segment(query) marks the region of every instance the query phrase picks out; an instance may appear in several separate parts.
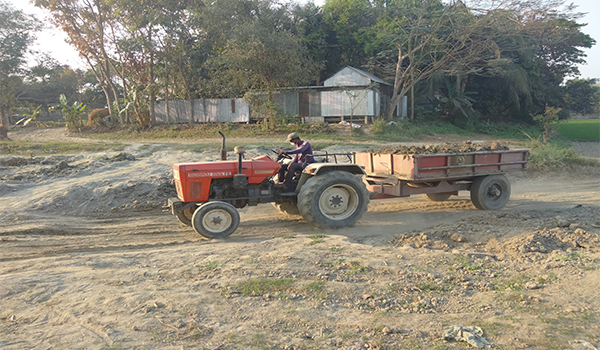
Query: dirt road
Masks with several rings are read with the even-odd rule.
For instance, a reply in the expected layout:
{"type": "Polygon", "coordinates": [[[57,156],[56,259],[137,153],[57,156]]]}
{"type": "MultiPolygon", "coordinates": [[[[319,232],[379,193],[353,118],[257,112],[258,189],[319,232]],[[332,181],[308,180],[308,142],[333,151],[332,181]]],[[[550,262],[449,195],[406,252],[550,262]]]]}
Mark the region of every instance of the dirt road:
{"type": "MultiPolygon", "coordinates": [[[[464,343],[441,339],[448,326],[480,326],[484,338],[500,349],[565,349],[599,345],[600,291],[600,178],[594,169],[578,175],[511,176],[512,196],[508,205],[497,213],[474,210],[466,192],[446,202],[430,202],[423,196],[371,202],[368,212],[355,227],[334,232],[312,229],[299,217],[282,215],[268,204],[241,210],[242,222],[237,232],[226,240],[204,240],[161,209],[165,198],[175,193],[170,184],[170,164],[191,159],[217,159],[216,151],[197,154],[166,151],[136,145],[119,154],[95,154],[29,159],[0,167],[0,348],[15,349],[83,348],[98,349],[464,349],[464,343]]],[[[256,155],[267,150],[255,149],[256,155]]]]}

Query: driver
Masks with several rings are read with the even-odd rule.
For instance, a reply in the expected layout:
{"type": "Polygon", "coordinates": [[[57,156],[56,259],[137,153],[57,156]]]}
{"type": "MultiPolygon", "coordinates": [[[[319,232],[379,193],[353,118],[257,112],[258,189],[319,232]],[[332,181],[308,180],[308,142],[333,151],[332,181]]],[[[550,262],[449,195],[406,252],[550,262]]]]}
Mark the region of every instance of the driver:
{"type": "Polygon", "coordinates": [[[287,141],[294,145],[296,149],[287,151],[279,150],[276,152],[279,154],[295,155],[291,163],[287,164],[281,164],[277,175],[279,183],[275,186],[287,189],[296,171],[304,169],[309,164],[314,162],[312,147],[308,141],[302,141],[296,132],[292,132],[287,137],[287,141]]]}

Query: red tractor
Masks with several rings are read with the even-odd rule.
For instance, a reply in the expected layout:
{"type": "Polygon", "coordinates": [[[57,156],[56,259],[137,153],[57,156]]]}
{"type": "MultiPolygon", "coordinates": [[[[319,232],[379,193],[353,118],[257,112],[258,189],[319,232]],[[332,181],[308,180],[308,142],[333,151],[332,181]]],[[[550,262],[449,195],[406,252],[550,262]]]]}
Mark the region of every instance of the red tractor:
{"type": "MultiPolygon", "coordinates": [[[[170,198],[168,204],[170,209],[180,222],[193,227],[196,232],[207,238],[222,238],[231,235],[237,228],[240,222],[239,214],[236,209],[266,203],[273,203],[280,211],[292,214],[300,214],[308,223],[320,228],[341,228],[354,225],[367,210],[370,199],[366,186],[362,179],[365,173],[361,166],[350,163],[331,163],[325,162],[309,164],[302,172],[296,175],[290,189],[286,190],[274,186],[273,177],[277,172],[283,157],[290,157],[282,154],[276,160],[266,155],[244,161],[245,148],[236,147],[237,160],[226,160],[226,154],[223,147],[221,151],[221,161],[173,164],[173,169],[177,198],[170,198]]],[[[331,156],[336,159],[339,154],[323,154],[326,162],[331,156]]],[[[223,146],[226,141],[223,135],[223,146]]]]}
{"type": "Polygon", "coordinates": [[[201,235],[208,238],[226,237],[234,232],[240,223],[239,215],[236,209],[271,202],[282,212],[301,215],[308,223],[320,228],[341,228],[354,225],[366,211],[370,199],[405,197],[418,194],[426,194],[431,200],[442,201],[462,191],[470,191],[471,200],[476,208],[484,210],[500,210],[508,202],[511,192],[510,183],[505,173],[525,170],[528,159],[528,150],[481,151],[446,154],[381,154],[366,152],[346,154],[350,163],[337,163],[337,157],[343,154],[321,154],[325,161],[311,164],[295,177],[290,190],[286,191],[274,186],[272,179],[279,169],[279,163],[285,155],[281,155],[275,161],[267,155],[244,161],[244,149],[236,146],[238,161],[226,161],[225,136],[221,152],[221,162],[211,162],[174,164],[173,169],[178,198],[169,199],[169,206],[173,214],[183,223],[191,226],[201,235]],[[335,159],[334,163],[327,162],[331,156],[335,159]]]}

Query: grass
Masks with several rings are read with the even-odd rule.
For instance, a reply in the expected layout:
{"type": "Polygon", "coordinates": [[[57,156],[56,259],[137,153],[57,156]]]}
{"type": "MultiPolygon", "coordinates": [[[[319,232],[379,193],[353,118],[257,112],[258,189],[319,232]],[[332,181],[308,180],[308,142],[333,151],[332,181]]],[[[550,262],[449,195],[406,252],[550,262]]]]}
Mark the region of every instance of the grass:
{"type": "Polygon", "coordinates": [[[155,126],[150,129],[143,129],[136,126],[131,126],[115,127],[98,131],[84,136],[95,139],[116,140],[128,139],[135,140],[166,140],[179,139],[184,140],[221,139],[219,132],[221,132],[228,138],[244,137],[249,138],[274,137],[281,138],[283,143],[285,143],[285,136],[291,132],[297,132],[303,135],[311,135],[310,139],[336,139],[336,135],[334,135],[334,129],[324,124],[322,125],[293,124],[279,125],[266,131],[262,126],[245,124],[223,123],[216,123],[212,124],[182,124],[160,125],[155,126]]]}
{"type": "Polygon", "coordinates": [[[466,256],[462,255],[455,255],[454,259],[460,266],[463,270],[468,271],[472,271],[488,269],[491,267],[490,262],[485,260],[477,261],[473,260],[466,256]]]}
{"type": "Polygon", "coordinates": [[[573,149],[558,142],[551,142],[544,144],[539,141],[532,141],[527,144],[530,151],[528,162],[528,168],[531,170],[546,170],[566,167],[575,165],[586,166],[599,166],[600,162],[596,159],[592,159],[579,156],[573,149]]]}
{"type": "Polygon", "coordinates": [[[378,120],[373,123],[371,132],[381,140],[394,141],[408,141],[418,139],[428,135],[435,135],[454,134],[466,136],[472,136],[480,134],[488,135],[499,138],[504,138],[524,140],[528,138],[526,135],[536,138],[541,134],[541,130],[536,126],[526,125],[511,123],[495,123],[487,121],[477,120],[473,120],[468,123],[462,128],[454,125],[447,121],[435,120],[418,120],[414,123],[407,120],[400,120],[390,124],[384,120],[378,120]]]}
{"type": "MultiPolygon", "coordinates": [[[[518,291],[523,290],[525,284],[531,280],[531,277],[525,274],[520,274],[511,277],[507,279],[500,279],[492,283],[493,287],[494,285],[498,291],[506,291],[504,290],[518,291]]],[[[522,301],[521,299],[517,301],[522,301]]]]}
{"type": "MultiPolygon", "coordinates": [[[[210,147],[220,147],[220,131],[228,138],[251,138],[256,140],[260,143],[261,138],[274,138],[281,139],[281,144],[286,146],[285,137],[289,132],[297,132],[305,138],[309,140],[315,149],[321,149],[331,145],[350,140],[365,142],[398,141],[406,141],[415,140],[427,135],[434,135],[455,134],[469,136],[480,134],[492,135],[501,138],[526,139],[525,133],[533,137],[537,137],[541,133],[537,127],[511,123],[496,123],[474,120],[462,128],[456,126],[446,121],[417,119],[414,123],[405,119],[395,121],[389,125],[387,120],[378,120],[370,126],[370,135],[361,128],[351,132],[333,125],[321,124],[311,125],[295,123],[280,123],[267,130],[261,125],[226,123],[196,124],[163,124],[147,129],[134,125],[117,126],[110,128],[98,129],[79,135],[83,137],[105,140],[157,141],[172,140],[205,140],[210,139],[210,147]]],[[[208,147],[207,142],[200,142],[204,147],[208,147]]]]}
{"type": "Polygon", "coordinates": [[[313,235],[309,235],[308,238],[312,239],[311,240],[309,243],[309,245],[314,245],[319,243],[323,243],[326,236],[322,234],[317,234],[313,235]]]}
{"type": "Polygon", "coordinates": [[[325,283],[322,281],[313,281],[305,286],[305,290],[306,290],[309,292],[317,293],[322,291],[324,287],[325,283]]]}
{"type": "Polygon", "coordinates": [[[587,120],[574,120],[557,123],[555,126],[556,129],[561,136],[571,140],[586,141],[600,141],[600,119],[591,119],[587,120]]]}
{"type": "Polygon", "coordinates": [[[284,292],[290,290],[294,282],[294,279],[284,278],[279,279],[259,278],[255,278],[239,283],[236,287],[238,291],[242,294],[246,296],[250,296],[258,294],[260,295],[268,293],[284,292]]]}
{"type": "Polygon", "coordinates": [[[218,263],[215,261],[209,261],[204,265],[204,269],[207,270],[214,270],[218,268],[218,263]]]}
{"type": "Polygon", "coordinates": [[[565,255],[557,257],[555,260],[560,261],[569,261],[580,260],[586,257],[583,254],[583,253],[576,251],[575,251],[565,255]]]}
{"type": "MultiPolygon", "coordinates": [[[[121,151],[125,146],[118,141],[128,140],[139,142],[176,140],[176,143],[160,145],[178,151],[200,152],[211,151],[218,152],[221,142],[218,132],[222,132],[229,138],[251,138],[252,146],[263,147],[268,154],[270,148],[286,148],[290,146],[284,141],[288,132],[297,132],[310,141],[315,150],[323,149],[332,145],[346,144],[350,142],[360,142],[363,147],[375,147],[383,142],[403,141],[419,139],[427,135],[441,135],[454,134],[471,136],[484,134],[499,138],[519,139],[523,140],[529,137],[534,140],[539,139],[540,127],[509,123],[494,123],[487,121],[475,120],[460,128],[446,121],[432,120],[417,120],[413,122],[406,120],[398,120],[391,124],[384,120],[377,120],[371,126],[371,134],[357,133],[351,135],[333,125],[279,124],[267,131],[260,125],[234,124],[233,123],[160,125],[149,129],[143,129],[133,125],[98,130],[94,133],[83,133],[79,136],[110,141],[106,143],[74,143],[10,141],[0,141],[0,155],[20,155],[27,156],[92,152],[121,151]]],[[[580,156],[564,142],[557,138],[545,145],[538,141],[531,141],[527,146],[530,150],[528,169],[544,171],[573,166],[599,166],[598,160],[580,156]]],[[[582,139],[590,137],[594,140],[600,138],[598,127],[600,119],[561,122],[556,126],[563,137],[575,137],[582,139]]],[[[234,142],[228,142],[227,151],[233,151],[234,142]]],[[[140,149],[151,149],[150,145],[146,144],[140,149]]],[[[321,243],[320,239],[309,244],[321,243]]]]}
{"type": "Polygon", "coordinates": [[[120,151],[124,149],[125,145],[118,143],[112,143],[108,144],[102,143],[82,143],[40,142],[17,141],[4,141],[0,141],[0,155],[40,156],[60,154],[69,154],[85,152],[95,152],[120,151]]]}

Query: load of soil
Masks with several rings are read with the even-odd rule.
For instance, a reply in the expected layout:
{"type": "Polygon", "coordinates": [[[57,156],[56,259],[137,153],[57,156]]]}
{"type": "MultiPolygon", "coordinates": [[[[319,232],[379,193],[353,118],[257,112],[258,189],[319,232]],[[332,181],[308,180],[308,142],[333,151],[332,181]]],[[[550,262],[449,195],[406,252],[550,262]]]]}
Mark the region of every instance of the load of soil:
{"type": "Polygon", "coordinates": [[[434,154],[441,153],[446,154],[463,153],[483,151],[493,151],[508,150],[509,148],[496,141],[489,144],[477,144],[470,141],[466,141],[461,144],[451,143],[447,143],[435,145],[417,146],[407,146],[383,147],[378,149],[368,150],[368,152],[379,154],[434,154]]]}

